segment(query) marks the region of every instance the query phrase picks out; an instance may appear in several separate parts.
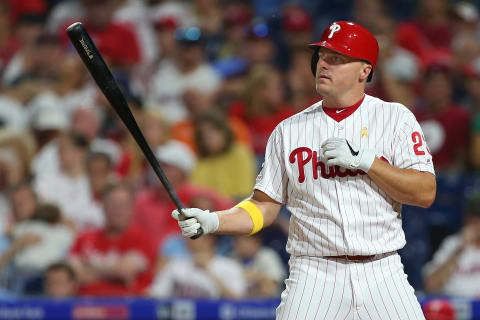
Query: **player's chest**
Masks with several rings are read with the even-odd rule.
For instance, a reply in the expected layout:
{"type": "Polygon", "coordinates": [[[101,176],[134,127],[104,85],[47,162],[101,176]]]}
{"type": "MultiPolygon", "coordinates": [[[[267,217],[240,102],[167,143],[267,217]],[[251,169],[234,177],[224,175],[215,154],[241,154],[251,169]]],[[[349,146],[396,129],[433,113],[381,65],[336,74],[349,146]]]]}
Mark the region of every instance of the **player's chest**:
{"type": "Polygon", "coordinates": [[[284,161],[287,172],[291,181],[299,183],[317,181],[321,182],[324,179],[331,179],[357,177],[365,175],[364,171],[358,170],[352,170],[334,166],[329,167],[320,147],[325,140],[331,138],[340,138],[345,139],[356,148],[366,148],[375,149],[378,156],[383,157],[391,162],[393,131],[390,126],[371,116],[363,116],[360,114],[338,121],[325,116],[311,119],[308,121],[299,122],[297,126],[292,125],[289,131],[284,136],[289,137],[284,143],[284,161]]]}

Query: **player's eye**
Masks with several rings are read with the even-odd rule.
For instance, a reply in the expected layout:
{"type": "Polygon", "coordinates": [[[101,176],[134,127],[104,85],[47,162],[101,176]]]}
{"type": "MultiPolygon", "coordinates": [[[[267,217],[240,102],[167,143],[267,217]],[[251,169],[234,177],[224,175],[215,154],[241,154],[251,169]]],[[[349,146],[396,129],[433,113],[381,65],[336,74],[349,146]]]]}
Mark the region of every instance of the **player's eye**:
{"type": "Polygon", "coordinates": [[[325,61],[328,63],[333,65],[340,64],[343,62],[343,58],[342,60],[341,57],[334,55],[331,56],[327,57],[326,56],[325,61]]]}
{"type": "Polygon", "coordinates": [[[342,64],[348,62],[342,56],[335,54],[329,54],[318,52],[319,60],[323,60],[327,63],[333,65],[342,64]]]}

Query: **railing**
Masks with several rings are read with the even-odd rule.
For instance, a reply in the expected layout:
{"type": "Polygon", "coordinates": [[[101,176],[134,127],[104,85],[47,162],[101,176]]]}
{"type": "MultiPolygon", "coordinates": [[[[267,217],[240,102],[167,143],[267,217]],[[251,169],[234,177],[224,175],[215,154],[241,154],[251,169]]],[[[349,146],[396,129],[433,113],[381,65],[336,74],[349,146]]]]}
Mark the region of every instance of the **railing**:
{"type": "MultiPolygon", "coordinates": [[[[61,300],[39,299],[16,299],[0,300],[0,319],[15,320],[19,319],[26,320],[50,320],[87,319],[91,320],[102,319],[117,319],[148,320],[161,319],[184,320],[275,320],[275,309],[279,303],[279,299],[232,300],[202,300],[180,299],[157,300],[146,298],[108,298],[103,299],[93,298],[85,298],[61,300]]],[[[443,298],[449,302],[455,311],[457,320],[480,319],[480,300],[473,300],[462,298],[443,298]]],[[[420,297],[422,305],[435,297],[420,297]]]]}

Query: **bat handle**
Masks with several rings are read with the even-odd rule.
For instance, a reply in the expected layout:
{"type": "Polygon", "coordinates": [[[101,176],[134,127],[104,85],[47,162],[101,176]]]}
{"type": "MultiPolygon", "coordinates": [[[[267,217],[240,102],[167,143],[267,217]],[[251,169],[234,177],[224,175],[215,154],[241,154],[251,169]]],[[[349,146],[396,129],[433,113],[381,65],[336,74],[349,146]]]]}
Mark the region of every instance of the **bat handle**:
{"type": "MultiPolygon", "coordinates": [[[[179,216],[179,220],[183,221],[187,219],[187,218],[183,212],[183,207],[177,205],[177,208],[180,214],[179,216]]],[[[197,228],[197,233],[191,237],[189,238],[195,240],[196,239],[203,235],[203,231],[200,227],[198,230],[197,228]]]]}

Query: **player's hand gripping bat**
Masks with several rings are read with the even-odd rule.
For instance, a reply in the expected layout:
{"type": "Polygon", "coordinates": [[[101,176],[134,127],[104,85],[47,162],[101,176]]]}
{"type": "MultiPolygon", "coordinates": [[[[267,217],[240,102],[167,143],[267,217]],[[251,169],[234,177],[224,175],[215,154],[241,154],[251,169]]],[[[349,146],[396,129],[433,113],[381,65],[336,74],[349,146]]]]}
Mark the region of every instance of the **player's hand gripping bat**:
{"type": "MultiPolygon", "coordinates": [[[[83,26],[79,21],[69,26],[66,31],[73,45],[97,84],[133,137],[168,193],[170,197],[185,220],[182,209],[184,208],[176,193],[158,162],[137,124],[133,116],[123,95],[101,55],[83,26]]],[[[202,235],[203,231],[199,228],[196,235],[190,238],[195,239],[202,235]]]]}

